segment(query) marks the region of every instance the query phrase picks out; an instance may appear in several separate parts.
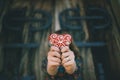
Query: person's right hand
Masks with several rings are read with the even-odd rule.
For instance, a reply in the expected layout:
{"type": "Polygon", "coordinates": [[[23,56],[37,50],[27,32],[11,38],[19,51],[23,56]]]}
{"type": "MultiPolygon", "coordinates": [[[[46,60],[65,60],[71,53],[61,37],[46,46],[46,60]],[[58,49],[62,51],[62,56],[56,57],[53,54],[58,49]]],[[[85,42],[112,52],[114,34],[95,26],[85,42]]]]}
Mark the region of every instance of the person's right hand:
{"type": "Polygon", "coordinates": [[[50,51],[48,53],[47,60],[48,58],[47,71],[50,75],[55,75],[57,72],[58,67],[61,65],[61,58],[60,60],[61,56],[60,53],[60,49],[54,46],[51,46],[50,51]]]}

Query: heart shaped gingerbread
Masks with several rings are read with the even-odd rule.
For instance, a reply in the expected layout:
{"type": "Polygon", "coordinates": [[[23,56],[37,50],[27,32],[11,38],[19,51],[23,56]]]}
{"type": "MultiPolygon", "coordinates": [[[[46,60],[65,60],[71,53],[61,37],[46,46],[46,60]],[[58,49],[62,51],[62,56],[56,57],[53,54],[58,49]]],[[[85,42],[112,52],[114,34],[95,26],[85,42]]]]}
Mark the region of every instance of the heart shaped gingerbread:
{"type": "Polygon", "coordinates": [[[52,34],[49,36],[49,40],[50,44],[60,48],[61,47],[65,46],[69,46],[72,40],[72,38],[70,34],[63,34],[61,35],[53,33],[54,34],[52,34]]]}

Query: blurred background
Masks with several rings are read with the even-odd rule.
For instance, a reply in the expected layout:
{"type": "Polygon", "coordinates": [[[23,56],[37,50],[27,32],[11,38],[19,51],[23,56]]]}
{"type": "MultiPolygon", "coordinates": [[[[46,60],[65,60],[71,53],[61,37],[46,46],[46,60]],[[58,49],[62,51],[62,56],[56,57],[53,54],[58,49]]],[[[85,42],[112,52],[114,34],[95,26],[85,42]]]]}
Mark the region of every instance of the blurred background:
{"type": "Polygon", "coordinates": [[[42,75],[41,66],[41,62],[46,55],[47,51],[47,46],[49,46],[48,39],[49,34],[59,30],[67,30],[72,36],[74,40],[80,51],[81,55],[83,59],[83,68],[82,70],[83,80],[120,80],[120,0],[0,0],[0,80],[42,80],[43,79],[39,76],[42,75]],[[36,79],[34,74],[36,74],[37,78],[38,79],[36,79]],[[46,51],[46,53],[42,52],[46,51]]]}

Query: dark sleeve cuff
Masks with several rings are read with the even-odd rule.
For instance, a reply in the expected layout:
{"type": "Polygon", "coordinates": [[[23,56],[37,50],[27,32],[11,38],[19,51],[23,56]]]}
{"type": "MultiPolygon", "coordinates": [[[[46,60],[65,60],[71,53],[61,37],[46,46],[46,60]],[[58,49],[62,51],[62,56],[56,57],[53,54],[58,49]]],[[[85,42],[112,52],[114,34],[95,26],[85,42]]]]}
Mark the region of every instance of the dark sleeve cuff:
{"type": "Polygon", "coordinates": [[[76,66],[77,68],[73,74],[81,74],[82,72],[82,59],[81,58],[77,58],[75,60],[76,62],[76,66]]]}

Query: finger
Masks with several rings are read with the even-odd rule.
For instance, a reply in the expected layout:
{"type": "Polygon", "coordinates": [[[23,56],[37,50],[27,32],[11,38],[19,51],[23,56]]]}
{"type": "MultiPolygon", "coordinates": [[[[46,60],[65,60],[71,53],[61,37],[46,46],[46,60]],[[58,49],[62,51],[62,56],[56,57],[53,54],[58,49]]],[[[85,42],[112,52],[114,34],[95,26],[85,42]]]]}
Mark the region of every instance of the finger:
{"type": "Polygon", "coordinates": [[[68,58],[64,58],[62,61],[62,64],[64,64],[72,60],[71,57],[66,57],[68,58]]]}
{"type": "Polygon", "coordinates": [[[61,48],[61,52],[63,53],[69,51],[69,49],[70,51],[69,46],[65,46],[61,48]]]}
{"type": "Polygon", "coordinates": [[[74,65],[74,60],[70,60],[72,61],[69,61],[63,64],[64,67],[70,66],[74,65]]]}
{"type": "Polygon", "coordinates": [[[61,59],[63,59],[70,56],[70,53],[68,52],[64,52],[66,53],[62,53],[62,55],[61,59]]]}
{"type": "Polygon", "coordinates": [[[49,65],[54,66],[59,66],[61,64],[57,62],[50,62],[52,61],[48,62],[49,65]]]}
{"type": "Polygon", "coordinates": [[[60,58],[61,57],[60,53],[56,52],[51,52],[51,50],[48,54],[48,56],[50,56],[60,58]]]}
{"type": "Polygon", "coordinates": [[[69,52],[62,53],[62,55],[61,59],[63,59],[69,56],[73,57],[74,59],[74,55],[73,51],[67,51],[69,52]]]}
{"type": "Polygon", "coordinates": [[[61,63],[61,60],[59,58],[53,57],[48,57],[48,61],[56,62],[61,63]]]}
{"type": "Polygon", "coordinates": [[[60,52],[60,49],[59,48],[55,46],[51,46],[50,51],[55,51],[60,52]]]}

